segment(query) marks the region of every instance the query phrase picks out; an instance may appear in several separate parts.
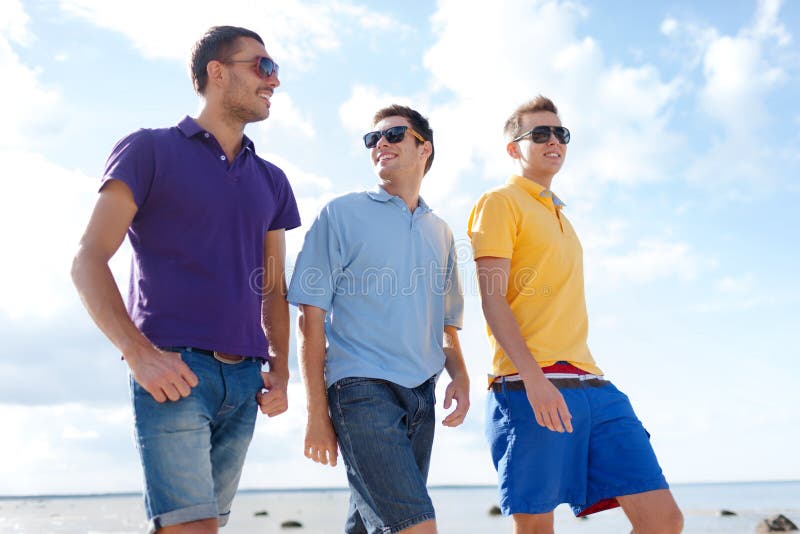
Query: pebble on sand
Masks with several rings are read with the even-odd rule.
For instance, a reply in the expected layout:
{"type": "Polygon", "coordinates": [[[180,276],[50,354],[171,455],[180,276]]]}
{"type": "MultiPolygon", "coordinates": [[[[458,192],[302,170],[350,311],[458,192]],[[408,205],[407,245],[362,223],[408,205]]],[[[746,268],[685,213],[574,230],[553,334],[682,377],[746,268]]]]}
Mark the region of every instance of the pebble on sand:
{"type": "Polygon", "coordinates": [[[730,510],[725,509],[721,509],[718,515],[721,516],[735,516],[739,515],[735,512],[730,510]]]}
{"type": "Polygon", "coordinates": [[[494,505],[488,510],[488,514],[491,516],[497,516],[502,515],[502,512],[499,506],[495,505],[494,505]]]}
{"type": "Polygon", "coordinates": [[[265,510],[259,510],[261,511],[256,511],[253,515],[257,517],[262,516],[267,516],[269,515],[267,511],[265,510]]]}
{"type": "Polygon", "coordinates": [[[770,532],[782,532],[797,531],[798,528],[792,521],[782,514],[779,514],[763,520],[758,525],[755,531],[759,533],[770,532]]]}
{"type": "Polygon", "coordinates": [[[304,526],[298,521],[292,520],[288,520],[281,523],[281,528],[301,528],[304,526]]]}

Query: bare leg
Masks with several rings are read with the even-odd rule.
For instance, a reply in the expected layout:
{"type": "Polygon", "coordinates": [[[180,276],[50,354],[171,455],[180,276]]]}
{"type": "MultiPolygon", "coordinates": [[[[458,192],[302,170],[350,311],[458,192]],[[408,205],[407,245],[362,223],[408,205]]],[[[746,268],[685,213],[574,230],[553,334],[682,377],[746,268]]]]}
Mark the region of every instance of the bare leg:
{"type": "Polygon", "coordinates": [[[677,534],[683,531],[683,518],[682,514],[669,490],[656,490],[637,494],[616,497],[631,523],[635,534],[677,534]]]}
{"type": "Polygon", "coordinates": [[[424,522],[413,525],[413,526],[403,530],[400,532],[407,534],[435,534],[437,533],[435,520],[429,520],[424,522]]]}
{"type": "Polygon", "coordinates": [[[201,520],[164,527],[158,530],[158,534],[217,534],[218,530],[218,520],[214,518],[201,520]]]}
{"type": "Polygon", "coordinates": [[[514,525],[513,534],[554,534],[554,525],[553,527],[554,517],[553,512],[541,514],[513,514],[514,525]]]}

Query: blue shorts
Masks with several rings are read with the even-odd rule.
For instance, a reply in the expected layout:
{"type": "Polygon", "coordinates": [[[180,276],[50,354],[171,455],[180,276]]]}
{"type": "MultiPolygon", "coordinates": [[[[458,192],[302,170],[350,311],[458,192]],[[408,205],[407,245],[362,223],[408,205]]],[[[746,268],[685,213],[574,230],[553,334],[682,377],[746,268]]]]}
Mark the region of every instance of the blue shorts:
{"type": "Polygon", "coordinates": [[[576,378],[550,379],[563,395],[572,417],[573,433],[557,433],[538,425],[521,382],[506,382],[494,384],[487,397],[487,434],[494,464],[498,472],[501,510],[507,515],[519,513],[530,514],[548,513],[561,503],[569,503],[575,515],[580,516],[619,506],[615,497],[669,488],[649,441],[649,435],[636,416],[627,397],[609,381],[598,379],[580,381],[576,378]]]}
{"type": "Polygon", "coordinates": [[[145,505],[151,533],[162,527],[216,517],[223,526],[229,517],[231,504],[238,484],[246,452],[253,433],[257,411],[256,393],[263,387],[260,362],[247,360],[234,365],[219,362],[209,355],[184,351],[180,356],[200,380],[189,396],[174,402],[159,403],[131,377],[131,396],[134,408],[135,436],[144,471],[145,505]]]}
{"type": "Polygon", "coordinates": [[[357,377],[339,380],[328,388],[328,395],[331,418],[346,467],[351,492],[350,509],[344,531],[349,534],[391,534],[435,518],[432,502],[428,494],[426,483],[435,428],[435,377],[414,388],[409,389],[384,380],[357,377]]]}

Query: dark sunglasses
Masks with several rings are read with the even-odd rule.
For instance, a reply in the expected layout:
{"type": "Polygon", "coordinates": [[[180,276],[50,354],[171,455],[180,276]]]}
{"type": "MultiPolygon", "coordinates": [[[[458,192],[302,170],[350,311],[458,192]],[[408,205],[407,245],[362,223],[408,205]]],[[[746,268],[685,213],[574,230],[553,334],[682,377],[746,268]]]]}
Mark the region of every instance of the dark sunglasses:
{"type": "Polygon", "coordinates": [[[223,62],[224,64],[233,63],[253,63],[255,60],[255,67],[257,75],[265,80],[274,74],[277,75],[279,70],[278,64],[268,57],[256,57],[255,59],[241,60],[230,60],[223,62]]]}
{"type": "Polygon", "coordinates": [[[392,144],[401,142],[404,138],[406,131],[408,131],[421,142],[425,142],[424,138],[412,128],[408,126],[403,125],[401,126],[394,126],[381,131],[375,131],[367,133],[363,137],[365,145],[367,148],[371,149],[375,147],[382,137],[385,137],[387,142],[392,143],[392,144]]]}
{"type": "Polygon", "coordinates": [[[568,144],[570,140],[570,132],[566,127],[560,126],[536,126],[529,131],[522,134],[511,141],[514,142],[521,140],[530,135],[532,143],[541,144],[548,142],[552,133],[560,144],[568,144]]]}

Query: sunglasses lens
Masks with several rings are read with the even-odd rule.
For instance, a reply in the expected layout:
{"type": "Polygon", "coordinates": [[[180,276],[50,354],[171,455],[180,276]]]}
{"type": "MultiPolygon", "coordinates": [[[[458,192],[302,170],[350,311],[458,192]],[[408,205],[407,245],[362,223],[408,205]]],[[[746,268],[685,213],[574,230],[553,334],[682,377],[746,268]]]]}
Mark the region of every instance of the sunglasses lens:
{"type": "Polygon", "coordinates": [[[272,75],[273,73],[278,71],[278,66],[272,59],[265,57],[259,58],[258,68],[261,75],[266,78],[272,75]]]}
{"type": "Polygon", "coordinates": [[[549,140],[550,136],[550,127],[546,126],[537,126],[531,130],[531,140],[535,143],[540,144],[545,143],[549,140]]]}
{"type": "Polygon", "coordinates": [[[363,137],[366,148],[374,148],[377,144],[382,134],[378,131],[370,132],[364,135],[363,137]]]}
{"type": "Polygon", "coordinates": [[[392,143],[397,143],[403,140],[407,127],[408,126],[395,126],[382,131],[376,131],[367,133],[363,137],[366,147],[370,149],[375,147],[383,136],[385,137],[387,142],[392,143]]]}
{"type": "Polygon", "coordinates": [[[570,133],[567,128],[560,126],[537,126],[530,131],[531,138],[532,142],[539,144],[547,143],[551,136],[551,132],[559,143],[564,144],[568,144],[570,139],[570,133]]]}
{"type": "Polygon", "coordinates": [[[397,126],[386,129],[384,132],[386,139],[389,143],[397,143],[403,140],[406,129],[406,126],[397,126]]]}

